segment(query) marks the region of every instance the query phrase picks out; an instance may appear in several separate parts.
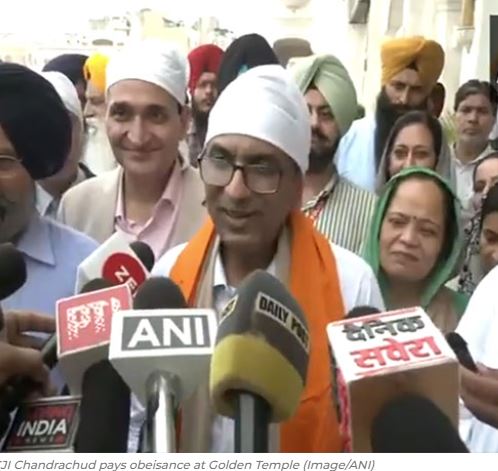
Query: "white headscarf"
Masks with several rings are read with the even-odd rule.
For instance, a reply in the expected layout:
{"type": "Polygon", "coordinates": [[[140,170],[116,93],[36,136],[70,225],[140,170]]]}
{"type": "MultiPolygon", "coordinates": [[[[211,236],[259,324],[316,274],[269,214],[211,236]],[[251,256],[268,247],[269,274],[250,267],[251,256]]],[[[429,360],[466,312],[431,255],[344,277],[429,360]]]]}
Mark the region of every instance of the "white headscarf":
{"type": "Polygon", "coordinates": [[[66,109],[79,120],[81,124],[83,121],[83,116],[81,107],[81,103],[78,97],[77,90],[70,80],[62,73],[55,71],[48,72],[42,72],[41,75],[52,84],[58,94],[63,102],[66,109]]]}
{"type": "Polygon", "coordinates": [[[106,72],[106,81],[107,91],[119,81],[133,79],[145,81],[159,86],[173,96],[181,105],[185,104],[189,73],[189,65],[186,56],[179,51],[175,45],[155,40],[146,40],[136,44],[129,46],[110,58],[106,72]]]}
{"type": "Polygon", "coordinates": [[[303,174],[307,171],[309,162],[309,154],[311,143],[311,131],[309,123],[309,113],[303,95],[288,72],[279,65],[266,65],[253,68],[241,75],[227,86],[218,99],[210,114],[208,128],[205,142],[209,143],[214,137],[227,134],[240,134],[260,139],[273,145],[280,149],[296,162],[303,174]]]}

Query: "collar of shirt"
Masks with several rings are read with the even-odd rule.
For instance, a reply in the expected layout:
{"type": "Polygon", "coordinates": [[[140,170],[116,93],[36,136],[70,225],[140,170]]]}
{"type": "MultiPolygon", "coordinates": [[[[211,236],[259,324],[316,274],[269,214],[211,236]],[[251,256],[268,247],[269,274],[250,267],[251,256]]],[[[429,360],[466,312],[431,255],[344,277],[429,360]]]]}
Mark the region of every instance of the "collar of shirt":
{"type": "Polygon", "coordinates": [[[57,207],[57,203],[53,196],[48,192],[37,182],[35,185],[35,190],[36,206],[38,213],[42,216],[46,216],[56,211],[57,207]]]}
{"type": "MultiPolygon", "coordinates": [[[[213,282],[213,286],[215,290],[220,288],[225,289],[235,290],[233,287],[229,286],[227,281],[226,274],[222,261],[221,256],[219,250],[215,259],[213,282]]],[[[266,269],[268,273],[274,276],[276,275],[276,270],[275,259],[273,259],[270,264],[266,269]]]]}
{"type": "Polygon", "coordinates": [[[16,245],[16,248],[32,259],[50,266],[55,266],[56,260],[50,237],[50,229],[46,220],[37,214],[34,214],[27,228],[19,239],[16,245]]]}
{"type": "Polygon", "coordinates": [[[492,153],[497,152],[490,146],[492,145],[488,144],[484,151],[471,161],[466,163],[462,163],[456,156],[456,145],[455,143],[452,147],[452,151],[454,159],[455,163],[456,161],[456,166],[460,168],[471,167],[475,166],[479,161],[483,159],[488,155],[492,153]]]}
{"type": "Polygon", "coordinates": [[[333,191],[340,178],[334,166],[334,172],[331,178],[325,186],[323,190],[316,196],[303,205],[302,211],[307,211],[313,208],[320,202],[324,199],[328,197],[333,191]]]}
{"type": "MultiPolygon", "coordinates": [[[[158,206],[163,202],[171,205],[174,207],[178,204],[179,190],[182,172],[189,165],[185,163],[183,157],[175,164],[169,179],[160,198],[156,204],[151,219],[153,220],[158,206]]],[[[124,174],[122,174],[119,180],[118,195],[116,208],[115,219],[118,224],[124,224],[136,229],[136,228],[140,229],[146,227],[150,221],[142,225],[126,218],[124,206],[123,184],[124,174]]]]}

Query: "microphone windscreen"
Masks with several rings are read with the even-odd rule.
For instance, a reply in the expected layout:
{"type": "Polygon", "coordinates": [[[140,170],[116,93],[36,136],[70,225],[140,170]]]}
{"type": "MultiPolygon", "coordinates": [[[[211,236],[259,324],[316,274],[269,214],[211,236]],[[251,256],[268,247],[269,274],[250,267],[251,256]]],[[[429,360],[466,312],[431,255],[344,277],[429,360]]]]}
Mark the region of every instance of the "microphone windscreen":
{"type": "Polygon", "coordinates": [[[108,360],[103,360],[89,367],[83,376],[82,396],[80,410],[80,422],[76,438],[75,451],[85,453],[126,453],[129,429],[130,405],[130,390],[119,374],[115,370],[108,360]]]}
{"type": "Polygon", "coordinates": [[[374,314],[377,314],[381,312],[378,308],[371,306],[365,305],[361,305],[363,306],[357,306],[352,309],[347,313],[345,317],[346,319],[350,319],[357,318],[374,314]]]}
{"type": "Polygon", "coordinates": [[[233,418],[235,414],[235,404],[234,391],[248,392],[259,396],[267,402],[272,412],[271,421],[276,422],[286,420],[293,416],[298,406],[306,380],[309,350],[309,335],[305,316],[296,300],[292,297],[280,281],[264,271],[258,270],[249,275],[241,284],[236,295],[227,305],[220,315],[216,344],[211,360],[210,381],[210,389],[212,400],[218,413],[233,418]]]}
{"type": "Polygon", "coordinates": [[[99,290],[109,288],[115,286],[112,282],[106,279],[102,278],[96,278],[87,282],[81,289],[80,294],[88,293],[99,290]]]}
{"type": "Polygon", "coordinates": [[[11,243],[5,243],[0,245],[0,301],[8,297],[22,287],[26,281],[27,277],[26,265],[22,253],[15,248],[11,243]]]}
{"type": "Polygon", "coordinates": [[[372,451],[378,453],[462,453],[468,451],[448,417],[431,401],[421,396],[415,395],[403,395],[393,400],[384,405],[372,423],[371,436],[372,451]]]}
{"type": "Polygon", "coordinates": [[[162,309],[183,309],[187,308],[187,304],[181,290],[171,279],[163,277],[151,277],[146,280],[138,289],[134,297],[133,305],[135,310],[162,309]]]}
{"type": "Polygon", "coordinates": [[[153,252],[149,245],[141,241],[135,241],[130,244],[131,249],[133,250],[135,254],[140,260],[147,270],[150,273],[155,263],[155,257],[153,252]]]}

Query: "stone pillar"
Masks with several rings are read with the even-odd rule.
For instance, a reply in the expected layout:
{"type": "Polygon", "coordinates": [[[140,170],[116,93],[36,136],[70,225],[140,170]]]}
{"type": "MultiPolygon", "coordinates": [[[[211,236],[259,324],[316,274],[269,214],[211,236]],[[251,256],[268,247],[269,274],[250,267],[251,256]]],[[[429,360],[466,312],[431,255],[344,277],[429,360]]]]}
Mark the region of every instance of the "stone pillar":
{"type": "Polygon", "coordinates": [[[434,38],[441,44],[445,51],[445,65],[440,80],[444,85],[446,89],[446,95],[445,110],[453,110],[454,96],[460,84],[461,54],[460,48],[456,48],[454,43],[455,31],[461,22],[461,9],[462,5],[461,0],[437,0],[435,3],[435,33],[434,38]]]}

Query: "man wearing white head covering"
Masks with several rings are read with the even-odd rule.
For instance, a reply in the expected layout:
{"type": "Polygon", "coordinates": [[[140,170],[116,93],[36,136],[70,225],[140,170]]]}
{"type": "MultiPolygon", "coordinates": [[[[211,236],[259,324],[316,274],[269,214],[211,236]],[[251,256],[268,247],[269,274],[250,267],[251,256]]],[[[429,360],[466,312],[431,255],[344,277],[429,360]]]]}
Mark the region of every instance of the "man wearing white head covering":
{"type": "Polygon", "coordinates": [[[59,72],[45,72],[41,75],[48,80],[53,86],[57,92],[70,116],[72,127],[72,137],[71,147],[64,165],[60,171],[53,175],[45,179],[38,181],[36,185],[36,204],[38,212],[43,216],[55,218],[56,217],[60,199],[65,192],[72,186],[74,186],[93,176],[87,167],[80,161],[82,153],[84,129],[83,126],[83,116],[76,88],[66,76],[59,72]]]}
{"type": "Polygon", "coordinates": [[[130,240],[141,240],[150,246],[157,258],[169,248],[190,238],[202,223],[205,216],[203,187],[196,171],[190,168],[180,155],[178,147],[186,132],[187,116],[185,105],[188,77],[188,64],[186,58],[171,45],[155,41],[141,43],[125,49],[109,60],[106,72],[106,126],[109,140],[120,167],[81,184],[70,191],[63,198],[59,214],[60,220],[90,235],[101,243],[116,231],[120,231],[130,240]]]}
{"type": "MultiPolygon", "coordinates": [[[[292,419],[270,430],[270,451],[295,452],[339,452],[342,446],[331,390],[332,382],[326,335],[326,325],[357,305],[372,305],[382,309],[383,303],[377,283],[371,270],[362,259],[350,252],[331,244],[313,228],[313,223],[300,212],[304,174],[308,167],[308,157],[311,137],[308,111],[302,93],[282,66],[268,65],[253,68],[227,85],[211,112],[205,146],[198,164],[206,191],[206,205],[210,218],[189,243],[175,248],[165,254],[153,269],[154,275],[171,277],[181,288],[190,306],[213,307],[219,314],[244,278],[258,268],[265,270],[286,284],[306,315],[311,339],[310,361],[302,398],[292,419]]],[[[189,402],[183,405],[179,451],[194,452],[234,452],[234,425],[232,420],[215,415],[209,401],[206,385],[201,385],[189,402]]],[[[266,368],[259,357],[249,357],[253,371],[266,368]]],[[[281,371],[266,371],[267,376],[280,375],[281,371]]],[[[280,381],[284,390],[289,385],[280,381]]]]}

